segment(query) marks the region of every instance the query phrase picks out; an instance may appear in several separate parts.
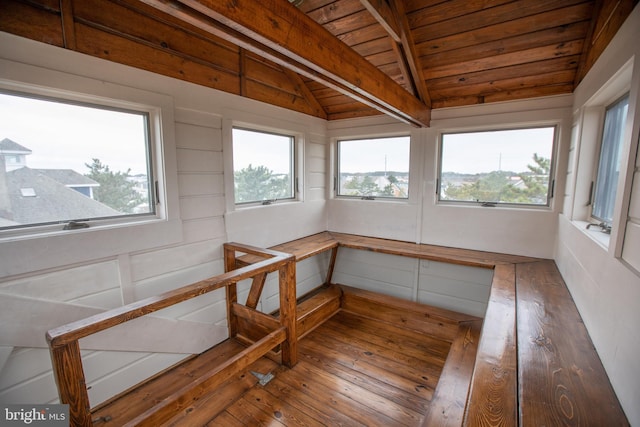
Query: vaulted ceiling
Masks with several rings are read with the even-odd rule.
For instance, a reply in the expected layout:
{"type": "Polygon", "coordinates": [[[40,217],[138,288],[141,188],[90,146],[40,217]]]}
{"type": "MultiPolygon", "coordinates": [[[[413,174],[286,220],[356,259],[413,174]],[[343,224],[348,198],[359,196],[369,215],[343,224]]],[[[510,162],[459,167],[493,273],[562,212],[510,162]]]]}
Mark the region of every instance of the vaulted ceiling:
{"type": "Polygon", "coordinates": [[[604,49],[639,0],[248,0],[1,0],[0,5],[0,30],[102,58],[330,120],[386,114],[417,126],[429,126],[431,109],[571,93],[604,49]]]}

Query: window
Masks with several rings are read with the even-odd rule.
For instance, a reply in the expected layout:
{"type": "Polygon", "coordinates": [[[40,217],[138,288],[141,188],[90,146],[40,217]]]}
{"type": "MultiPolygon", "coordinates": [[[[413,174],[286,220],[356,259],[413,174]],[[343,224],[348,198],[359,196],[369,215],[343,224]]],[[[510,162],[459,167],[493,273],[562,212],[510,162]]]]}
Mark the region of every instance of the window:
{"type": "Polygon", "coordinates": [[[281,200],[294,199],[295,177],[294,157],[295,136],[263,132],[239,128],[232,128],[233,150],[234,191],[236,204],[246,204],[259,202],[266,205],[281,200]]]}
{"type": "Polygon", "coordinates": [[[628,107],[628,95],[622,98],[607,108],[605,115],[603,134],[593,198],[592,215],[595,219],[604,223],[605,227],[611,227],[618,180],[620,172],[620,162],[622,150],[622,142],[624,131],[624,124],[626,119],[628,107]]]}
{"type": "Polygon", "coordinates": [[[555,136],[555,127],[536,128],[443,134],[441,141],[441,157],[438,195],[440,201],[481,203],[485,206],[494,206],[499,204],[520,205],[535,205],[548,206],[551,195],[551,182],[552,158],[555,136]]]}
{"type": "Polygon", "coordinates": [[[378,198],[408,199],[409,174],[410,136],[405,136],[368,139],[342,140],[337,142],[338,174],[337,196],[344,196],[359,197],[365,199],[378,198]]]}
{"type": "Polygon", "coordinates": [[[151,166],[149,113],[116,108],[108,106],[79,103],[58,99],[9,92],[0,94],[0,225],[1,230],[71,222],[72,227],[88,227],[88,221],[105,220],[155,215],[155,203],[154,180],[151,166]]]}

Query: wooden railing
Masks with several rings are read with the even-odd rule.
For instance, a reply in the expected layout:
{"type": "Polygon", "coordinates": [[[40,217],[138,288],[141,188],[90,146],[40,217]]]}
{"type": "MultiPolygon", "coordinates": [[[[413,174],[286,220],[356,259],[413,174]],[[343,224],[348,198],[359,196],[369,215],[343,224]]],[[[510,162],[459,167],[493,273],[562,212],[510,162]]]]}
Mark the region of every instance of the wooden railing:
{"type": "Polygon", "coordinates": [[[80,351],[79,340],[86,337],[143,316],[224,287],[226,288],[229,337],[236,337],[238,317],[258,325],[269,332],[254,344],[177,392],[166,398],[144,413],[130,421],[128,425],[156,425],[169,419],[173,414],[177,403],[198,398],[205,390],[216,386],[242,370],[277,346],[281,346],[282,363],[288,366],[296,365],[297,359],[295,257],[286,253],[227,242],[224,246],[225,273],[196,283],[92,316],[48,331],[47,338],[51,353],[53,369],[61,402],[70,406],[70,425],[87,427],[93,425],[90,405],[80,351]],[[278,320],[255,310],[267,273],[279,272],[280,310],[278,320]],[[253,282],[246,305],[237,304],[237,282],[251,278],[253,282]],[[236,257],[238,253],[256,256],[261,260],[249,265],[237,268],[236,257]]]}

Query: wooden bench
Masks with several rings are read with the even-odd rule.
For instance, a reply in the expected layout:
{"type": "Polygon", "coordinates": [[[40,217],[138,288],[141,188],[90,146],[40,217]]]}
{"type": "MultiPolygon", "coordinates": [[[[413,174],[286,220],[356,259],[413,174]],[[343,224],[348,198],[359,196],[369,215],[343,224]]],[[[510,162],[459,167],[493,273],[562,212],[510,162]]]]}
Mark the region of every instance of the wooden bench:
{"type": "Polygon", "coordinates": [[[451,343],[447,358],[422,425],[452,426],[629,425],[564,281],[552,260],[442,247],[338,233],[323,232],[276,246],[268,250],[230,243],[225,244],[225,274],[49,331],[48,336],[62,402],[70,403],[73,425],[92,425],[91,412],[84,383],[78,340],[83,337],[221,287],[226,288],[230,336],[245,333],[254,346],[241,352],[148,409],[130,422],[161,422],[173,416],[175,402],[199,399],[205,390],[215,387],[274,348],[279,348],[279,359],[289,367],[297,362],[297,339],[342,309],[424,331],[451,343]],[[490,296],[484,320],[354,288],[331,284],[331,276],[340,247],[494,269],[490,296]],[[331,258],[323,290],[296,304],[295,262],[331,250],[331,258]],[[283,312],[274,317],[255,311],[267,273],[279,270],[281,308],[283,312]],[[236,282],[247,279],[253,280],[246,305],[237,304],[236,282]],[[400,315],[391,313],[390,307],[401,308],[400,315]]]}
{"type": "Polygon", "coordinates": [[[452,343],[449,357],[422,426],[451,426],[580,425],[629,425],[570,294],[553,260],[452,248],[330,232],[324,232],[275,246],[270,249],[293,254],[297,261],[332,250],[326,282],[330,283],[338,251],[342,247],[464,265],[495,269],[491,292],[481,332],[471,327],[452,343]]]}

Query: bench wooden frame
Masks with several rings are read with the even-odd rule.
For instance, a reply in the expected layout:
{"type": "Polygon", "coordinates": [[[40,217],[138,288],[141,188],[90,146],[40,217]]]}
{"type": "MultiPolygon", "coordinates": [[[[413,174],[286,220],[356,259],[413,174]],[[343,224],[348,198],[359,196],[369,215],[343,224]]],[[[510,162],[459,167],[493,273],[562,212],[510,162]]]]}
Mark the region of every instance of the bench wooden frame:
{"type": "Polygon", "coordinates": [[[225,274],[49,331],[47,335],[51,350],[55,376],[62,402],[70,404],[73,425],[91,426],[91,414],[84,382],[78,339],[220,287],[226,287],[230,338],[243,336],[254,345],[213,370],[205,377],[133,420],[130,425],[157,423],[168,418],[174,402],[197,393],[205,387],[213,387],[254,360],[279,348],[282,362],[290,367],[297,362],[297,339],[311,330],[338,309],[357,309],[357,304],[349,304],[351,299],[364,299],[372,312],[380,310],[386,304],[400,304],[422,317],[420,304],[377,296],[369,292],[330,284],[339,248],[342,247],[492,269],[494,274],[489,301],[484,321],[472,316],[457,317],[449,312],[445,315],[459,330],[451,335],[451,350],[422,425],[454,426],[577,425],[629,425],[572,299],[553,261],[536,258],[443,247],[339,233],[323,232],[265,249],[235,244],[225,244],[225,274]],[[328,295],[319,306],[314,302],[296,307],[295,278],[295,263],[327,251],[332,251],[324,286],[331,286],[328,295]],[[277,318],[255,311],[267,274],[279,270],[280,288],[280,311],[277,318]],[[236,282],[249,278],[253,280],[245,306],[237,303],[236,282]]]}
{"type": "Polygon", "coordinates": [[[582,425],[629,425],[627,420],[570,294],[553,260],[421,244],[341,233],[324,232],[271,247],[273,249],[293,254],[298,261],[326,251],[332,250],[326,281],[331,282],[338,248],[343,247],[442,262],[493,269],[494,273],[488,305],[480,334],[471,326],[472,322],[460,322],[460,328],[467,327],[454,342],[422,426],[451,426],[582,425]],[[480,339],[473,347],[467,345],[479,335],[480,339]]]}
{"type": "Polygon", "coordinates": [[[282,363],[291,367],[297,363],[296,298],[295,260],[290,254],[227,242],[224,246],[225,266],[233,266],[224,274],[130,304],[75,322],[47,331],[47,339],[51,353],[53,368],[61,403],[70,405],[70,425],[88,427],[93,425],[91,410],[81,358],[79,340],[88,336],[223,287],[227,290],[230,335],[236,333],[237,318],[245,318],[271,331],[245,350],[231,358],[157,404],[131,421],[126,425],[158,425],[170,418],[178,402],[198,398],[206,388],[215,387],[242,370],[277,346],[281,346],[282,363]],[[279,271],[280,301],[280,315],[278,320],[274,320],[250,307],[238,305],[236,301],[236,283],[242,280],[253,279],[256,284],[260,277],[274,271],[279,271]],[[236,251],[258,257],[257,263],[241,268],[235,268],[236,251]]]}

